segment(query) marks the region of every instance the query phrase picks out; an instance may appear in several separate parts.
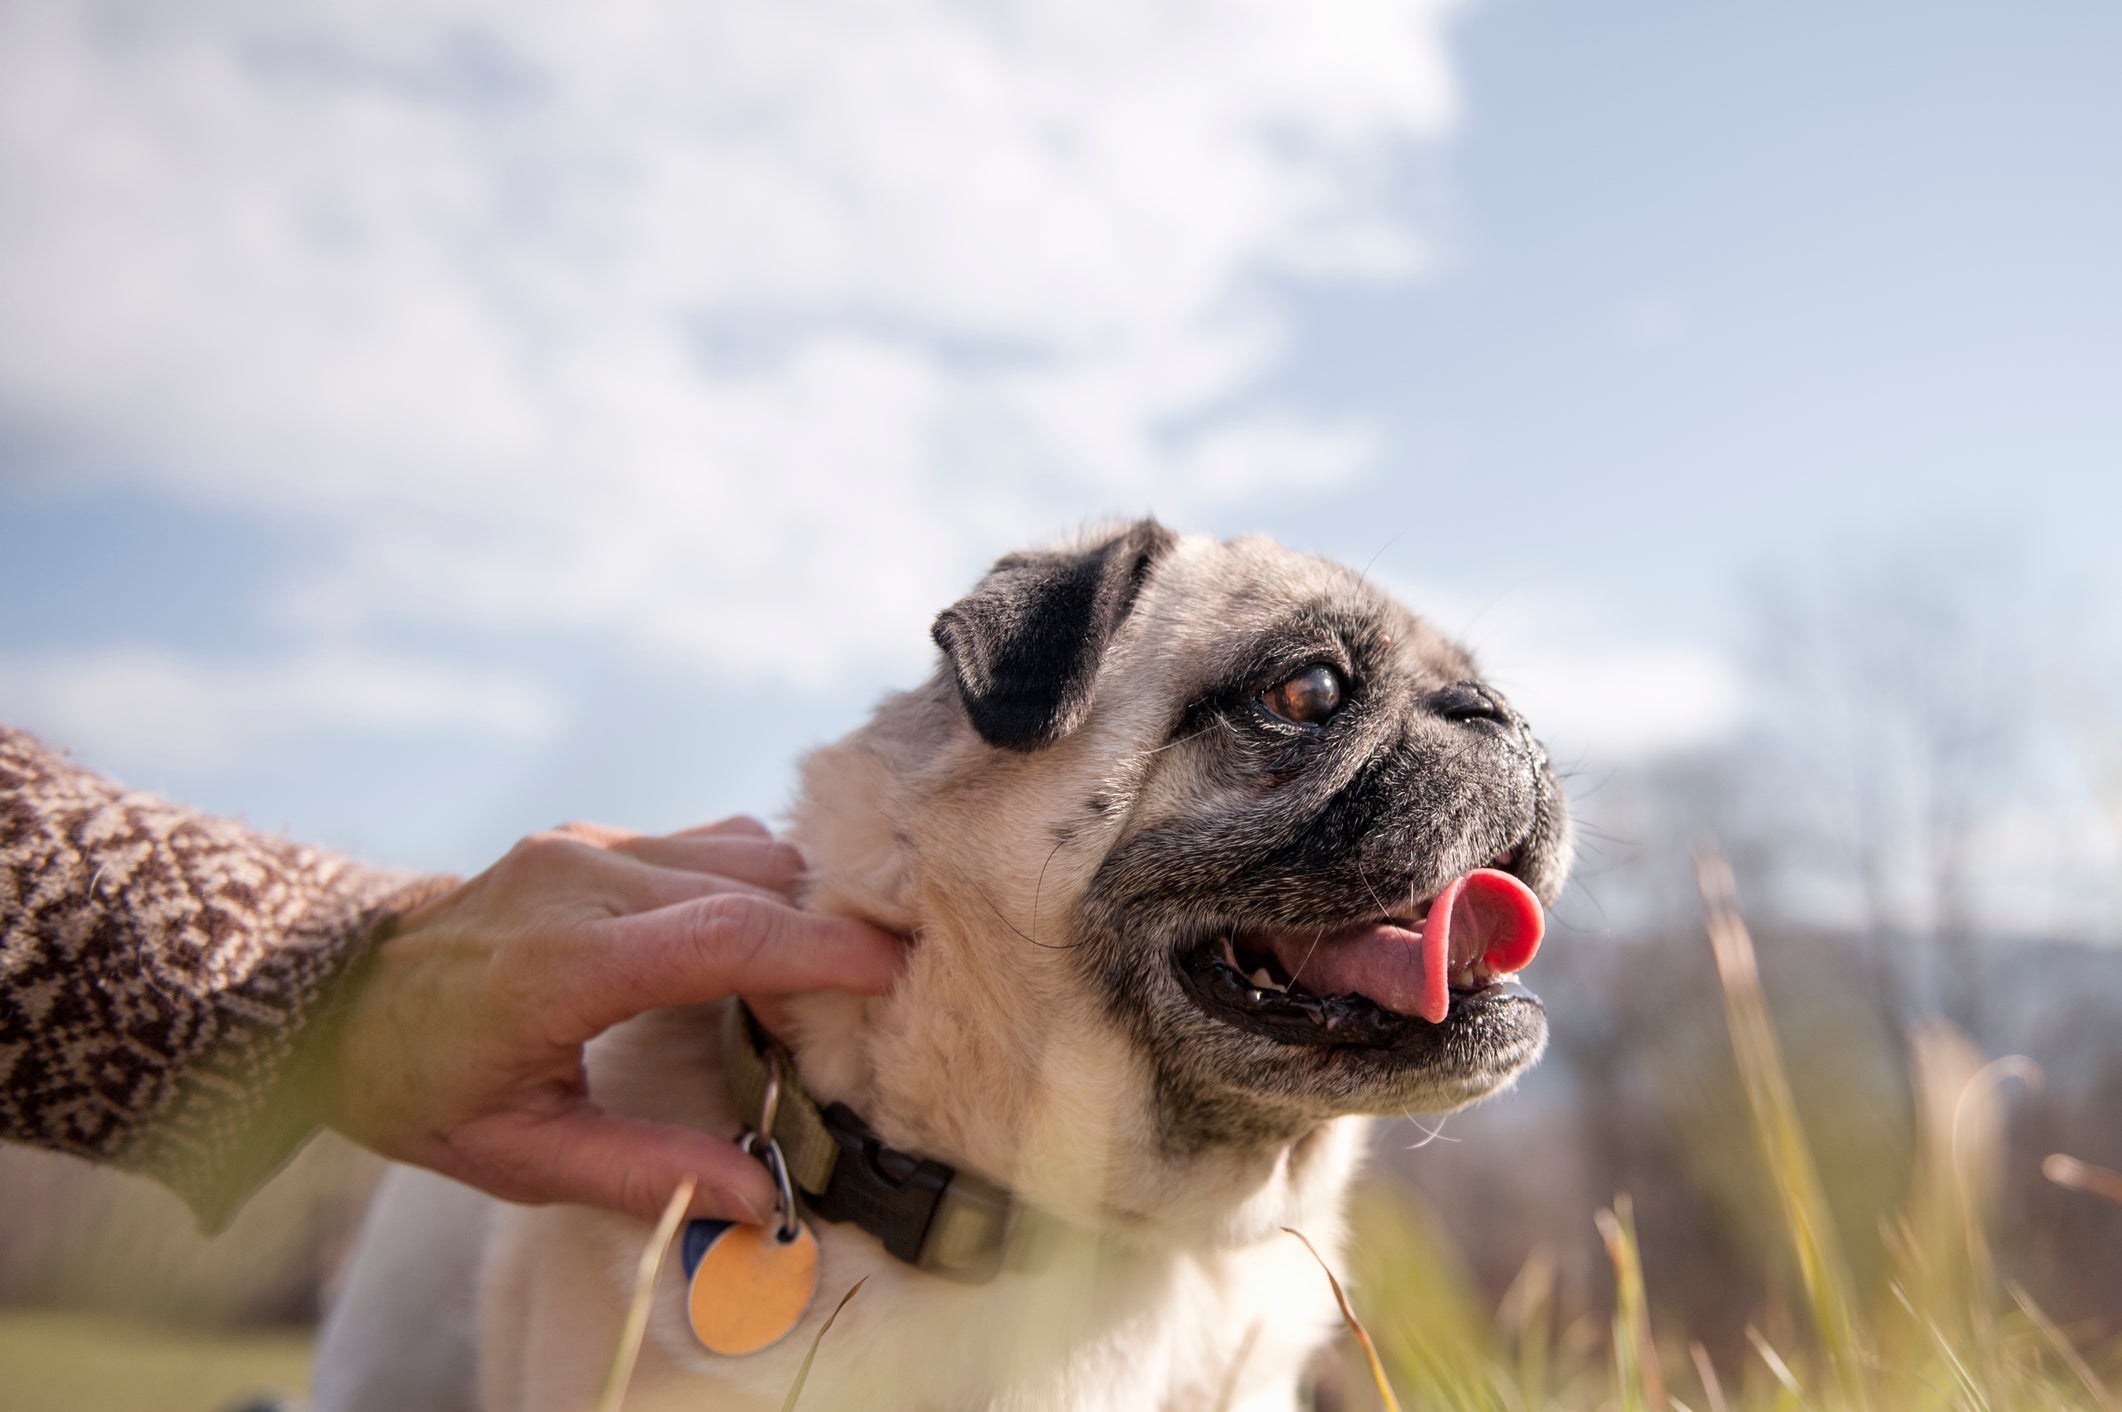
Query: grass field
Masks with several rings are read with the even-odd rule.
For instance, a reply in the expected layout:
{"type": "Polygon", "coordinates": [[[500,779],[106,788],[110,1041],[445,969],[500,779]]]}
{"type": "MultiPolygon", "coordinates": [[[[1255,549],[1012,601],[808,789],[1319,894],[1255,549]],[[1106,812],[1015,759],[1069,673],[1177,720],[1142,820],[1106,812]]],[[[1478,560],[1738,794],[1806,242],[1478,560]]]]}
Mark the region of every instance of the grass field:
{"type": "MultiPolygon", "coordinates": [[[[1485,1307],[1460,1275],[1450,1247],[1408,1205],[1367,1194],[1354,1215],[1359,1238],[1351,1243],[1356,1311],[1380,1351],[1384,1380],[1374,1404],[1480,1412],[2058,1412],[2064,1409],[2122,1412],[2122,1342],[2083,1344],[2055,1325],[2026,1291],[1999,1274],[1987,1234],[1994,1201],[1998,1089],[2006,1080],[2035,1078],[2018,1059],[1987,1060],[1943,1026],[1920,1035],[1911,1062],[1918,1101],[1916,1162],[1904,1210],[1877,1233],[1885,1276],[1876,1287],[1861,1287],[1831,1216],[1756,970],[1751,940],[1731,901],[1728,875],[1711,859],[1703,876],[1716,962],[1755,1147],[1779,1209],[1787,1292],[1761,1291],[1745,1351],[1718,1364],[1685,1327],[1685,1311],[1663,1309],[1643,1270],[1627,1197],[1592,1215],[1612,1263],[1616,1310],[1610,1323],[1569,1316],[1555,1304],[1551,1267],[1530,1261],[1496,1311],[1485,1307]]],[[[2066,1158],[2050,1158],[2050,1178],[2122,1204],[2122,1179],[2066,1158]]],[[[1347,1378],[1355,1401],[1368,1397],[1370,1377],[1347,1378]]]]}
{"type": "MultiPolygon", "coordinates": [[[[1612,1266],[1613,1318],[1565,1311],[1556,1295],[1553,1265],[1531,1260],[1497,1308],[1478,1295],[1447,1240],[1404,1195],[1376,1186],[1358,1195],[1347,1277],[1360,1319],[1378,1350],[1377,1379],[1351,1340],[1329,1401],[1336,1406],[1495,1412],[2122,1412],[2122,1343],[2093,1341],[2057,1327],[2025,1290],[2000,1275],[1987,1232],[1995,1201],[1999,1085],[2029,1076],[2017,1060],[1988,1060],[1943,1026],[1920,1034],[1911,1060],[1917,1101],[1915,1162],[1904,1206],[1862,1250],[1838,1234],[1755,968],[1751,941],[1714,869],[1706,878],[1718,972],[1757,1162],[1779,1211],[1776,1289],[1762,1289],[1745,1345],[1713,1355],[1690,1335],[1684,1311],[1661,1304],[1654,1271],[1645,1275],[1627,1197],[1585,1217],[1601,1234],[1612,1266]],[[1886,1272],[1860,1282],[1854,1269],[1886,1272]]],[[[0,1309],[0,1412],[224,1412],[263,1392],[304,1390],[310,1346],[305,1331],[230,1333],[79,1313],[0,1309]]],[[[2122,1176],[2055,1157],[2050,1178],[2122,1207],[2122,1176]]],[[[605,1406],[620,1404],[630,1359],[617,1359],[605,1406]]],[[[829,1332],[815,1345],[821,1359],[835,1354],[829,1332]]]]}
{"type": "Polygon", "coordinates": [[[306,1385],[311,1339],[306,1331],[237,1332],[184,1328],[95,1314],[44,1310],[0,1309],[0,1412],[223,1412],[262,1392],[300,1392],[306,1385]]]}

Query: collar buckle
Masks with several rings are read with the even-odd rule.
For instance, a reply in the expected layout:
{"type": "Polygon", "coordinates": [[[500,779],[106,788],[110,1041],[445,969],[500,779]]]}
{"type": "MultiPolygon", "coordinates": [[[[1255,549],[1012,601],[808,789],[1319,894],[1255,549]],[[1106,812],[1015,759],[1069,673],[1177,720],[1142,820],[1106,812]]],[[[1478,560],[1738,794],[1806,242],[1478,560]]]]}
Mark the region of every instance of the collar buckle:
{"type": "Polygon", "coordinates": [[[963,1283],[984,1283],[999,1270],[1006,1245],[1012,1204],[1008,1193],[998,1186],[931,1159],[919,1158],[884,1144],[866,1122],[845,1104],[835,1103],[821,1113],[826,1129],[840,1150],[825,1191],[812,1195],[811,1208],[825,1220],[853,1222],[878,1237],[892,1256],[931,1273],[963,1283]]]}
{"type": "Polygon", "coordinates": [[[785,1172],[811,1211],[825,1220],[851,1223],[877,1237],[893,1257],[942,1278],[969,1285],[987,1282],[999,1271],[1010,1248],[1016,1205],[1007,1189],[951,1166],[890,1147],[847,1105],[836,1102],[821,1111],[802,1086],[789,1055],[740,1001],[729,1007],[724,1047],[726,1082],[738,1111],[759,1111],[769,1152],[787,1157],[776,1177],[785,1172]]]}

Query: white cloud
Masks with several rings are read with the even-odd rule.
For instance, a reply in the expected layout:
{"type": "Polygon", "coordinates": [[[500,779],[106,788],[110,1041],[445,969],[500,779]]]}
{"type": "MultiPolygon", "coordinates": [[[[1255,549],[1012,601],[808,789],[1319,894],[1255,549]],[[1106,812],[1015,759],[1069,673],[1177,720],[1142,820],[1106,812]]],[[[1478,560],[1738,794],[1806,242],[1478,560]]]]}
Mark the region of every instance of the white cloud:
{"type": "Polygon", "coordinates": [[[156,648],[116,648],[0,658],[0,718],[44,730],[101,762],[203,770],[226,764],[250,750],[324,729],[367,735],[460,736],[475,733],[522,743],[548,739],[561,724],[558,706],[537,688],[511,678],[400,658],[330,648],[271,663],[208,663],[156,648]]]}
{"type": "Polygon", "coordinates": [[[1638,760],[1710,744],[1728,735],[1740,724],[1743,697],[1739,673],[1721,656],[1695,648],[1624,645],[1564,648],[1548,641],[1526,653],[1523,670],[1496,673],[1496,681],[1539,730],[1552,753],[1565,763],[1581,760],[1607,764],[1638,760]]]}
{"type": "Polygon", "coordinates": [[[84,466],[213,504],[328,525],[333,549],[286,587],[284,613],[331,635],[391,621],[581,629],[676,659],[824,681],[852,660],[918,656],[923,622],[984,558],[1099,508],[1187,517],[1197,506],[1306,490],[1364,465],[1364,430],[1241,404],[1283,348],[1281,279],[1409,279],[1421,269],[1423,245],[1389,195],[1393,164],[1451,129],[1446,0],[954,4],[590,5],[491,0],[222,0],[172,7],[83,3],[0,6],[0,410],[84,466]]]}
{"type": "Polygon", "coordinates": [[[2091,939],[2112,939],[2116,904],[2122,900],[2122,846],[2111,821],[2095,803],[2057,800],[2045,804],[2017,803],[1991,812],[1974,822],[1964,852],[1975,874],[1968,891],[1986,906],[1985,923],[2005,936],[2078,935],[2091,939]]]}

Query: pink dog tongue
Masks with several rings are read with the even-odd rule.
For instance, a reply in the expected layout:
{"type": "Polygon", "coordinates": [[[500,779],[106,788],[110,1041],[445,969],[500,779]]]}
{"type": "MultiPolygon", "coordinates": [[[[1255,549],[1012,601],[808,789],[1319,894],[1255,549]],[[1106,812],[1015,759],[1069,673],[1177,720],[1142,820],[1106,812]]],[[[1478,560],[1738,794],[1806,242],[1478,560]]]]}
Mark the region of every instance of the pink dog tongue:
{"type": "Polygon", "coordinates": [[[1281,957],[1308,989],[1318,994],[1361,993],[1386,1009],[1440,1023],[1449,1007],[1449,978],[1454,971],[1471,967],[1484,979],[1514,973],[1532,961],[1544,931],[1541,904],[1526,885],[1507,873],[1481,868],[1453,880],[1437,896],[1419,930],[1385,923],[1365,924],[1312,944],[1304,954],[1281,957]]]}

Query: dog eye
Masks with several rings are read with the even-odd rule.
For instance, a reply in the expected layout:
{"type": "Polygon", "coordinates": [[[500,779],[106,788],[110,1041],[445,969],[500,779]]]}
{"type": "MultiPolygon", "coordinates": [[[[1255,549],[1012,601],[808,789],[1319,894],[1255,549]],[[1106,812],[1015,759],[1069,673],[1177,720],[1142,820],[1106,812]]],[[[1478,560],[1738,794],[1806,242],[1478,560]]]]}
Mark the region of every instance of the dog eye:
{"type": "Polygon", "coordinates": [[[1276,716],[1296,724],[1317,725],[1329,718],[1341,703],[1343,688],[1340,677],[1332,667],[1321,664],[1308,668],[1271,689],[1259,698],[1260,704],[1276,716]]]}

